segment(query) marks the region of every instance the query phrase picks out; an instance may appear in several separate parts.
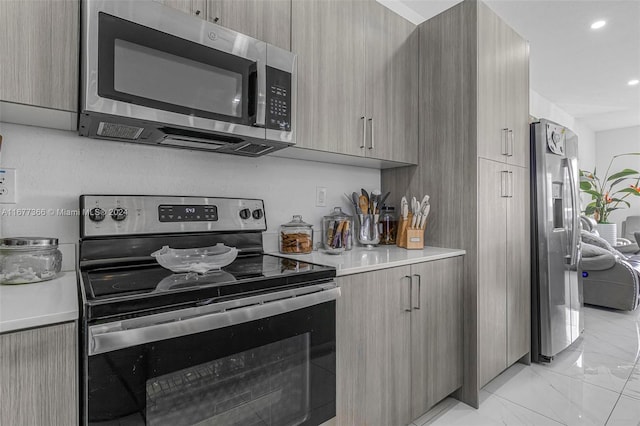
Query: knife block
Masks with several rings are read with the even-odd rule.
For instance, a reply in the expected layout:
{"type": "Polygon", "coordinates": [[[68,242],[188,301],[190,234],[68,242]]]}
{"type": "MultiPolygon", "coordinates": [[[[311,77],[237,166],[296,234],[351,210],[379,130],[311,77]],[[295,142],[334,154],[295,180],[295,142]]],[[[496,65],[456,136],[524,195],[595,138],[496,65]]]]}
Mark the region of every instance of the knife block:
{"type": "Polygon", "coordinates": [[[424,249],[424,229],[414,228],[410,228],[413,215],[410,212],[406,220],[400,217],[397,238],[397,246],[408,249],[424,249]]]}

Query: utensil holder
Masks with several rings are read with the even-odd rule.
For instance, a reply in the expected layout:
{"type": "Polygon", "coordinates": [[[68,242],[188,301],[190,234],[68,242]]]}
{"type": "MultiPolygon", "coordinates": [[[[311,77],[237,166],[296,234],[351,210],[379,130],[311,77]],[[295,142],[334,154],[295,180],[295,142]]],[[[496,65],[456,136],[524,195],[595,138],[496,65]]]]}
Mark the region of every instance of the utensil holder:
{"type": "Polygon", "coordinates": [[[397,246],[408,249],[424,249],[424,228],[411,228],[411,224],[413,216],[412,213],[409,213],[407,219],[400,218],[397,240],[397,246]]]}
{"type": "Polygon", "coordinates": [[[376,246],[380,241],[380,236],[378,222],[379,214],[357,214],[358,228],[357,239],[360,244],[366,246],[376,246]]]}

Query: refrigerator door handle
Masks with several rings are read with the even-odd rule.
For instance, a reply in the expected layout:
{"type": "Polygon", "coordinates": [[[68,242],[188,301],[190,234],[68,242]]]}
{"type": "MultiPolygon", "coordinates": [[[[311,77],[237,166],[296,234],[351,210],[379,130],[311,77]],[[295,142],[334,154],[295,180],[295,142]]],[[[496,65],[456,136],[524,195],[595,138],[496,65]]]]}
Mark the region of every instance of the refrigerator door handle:
{"type": "Polygon", "coordinates": [[[575,267],[578,261],[577,257],[578,253],[578,243],[579,233],[577,229],[578,225],[577,202],[577,191],[576,180],[574,174],[574,160],[567,158],[565,165],[567,168],[569,179],[571,198],[571,206],[572,210],[571,221],[571,237],[570,241],[571,247],[570,254],[571,252],[571,265],[575,267]]]}

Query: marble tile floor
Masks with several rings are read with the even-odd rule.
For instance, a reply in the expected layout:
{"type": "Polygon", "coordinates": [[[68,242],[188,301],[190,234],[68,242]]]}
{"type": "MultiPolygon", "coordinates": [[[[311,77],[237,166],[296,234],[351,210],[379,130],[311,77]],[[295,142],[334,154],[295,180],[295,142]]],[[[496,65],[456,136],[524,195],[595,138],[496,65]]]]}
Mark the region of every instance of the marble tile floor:
{"type": "Polygon", "coordinates": [[[624,312],[585,306],[585,331],[582,337],[555,358],[550,364],[514,365],[484,387],[481,393],[481,405],[477,410],[451,398],[447,398],[410,426],[432,425],[436,426],[509,425],[575,425],[640,426],[640,308],[633,312],[624,312]]]}

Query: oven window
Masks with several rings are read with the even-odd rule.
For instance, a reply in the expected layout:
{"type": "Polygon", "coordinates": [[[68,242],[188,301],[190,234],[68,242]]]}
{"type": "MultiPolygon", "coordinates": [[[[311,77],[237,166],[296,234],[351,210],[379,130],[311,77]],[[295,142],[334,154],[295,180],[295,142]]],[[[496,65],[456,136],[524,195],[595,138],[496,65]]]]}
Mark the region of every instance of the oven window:
{"type": "Polygon", "coordinates": [[[83,407],[83,424],[109,426],[180,425],[260,425],[265,426],[298,425],[308,426],[320,424],[335,416],[335,300],[278,315],[209,331],[136,345],[114,351],[88,356],[82,384],[86,398],[83,407]]]}
{"type": "Polygon", "coordinates": [[[231,425],[298,425],[307,418],[309,411],[309,333],[287,339],[155,378],[146,382],[146,419],[149,426],[162,425],[184,426],[200,424],[231,425]]]}
{"type": "Polygon", "coordinates": [[[116,91],[198,110],[208,111],[228,116],[241,117],[242,74],[188,59],[119,39],[114,41],[114,87],[116,91]]]}

